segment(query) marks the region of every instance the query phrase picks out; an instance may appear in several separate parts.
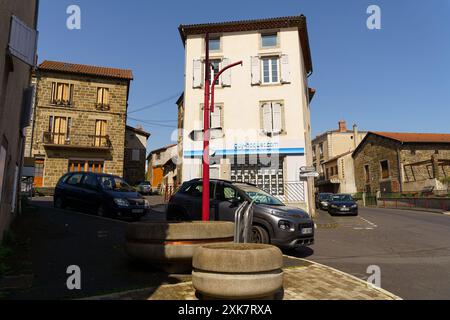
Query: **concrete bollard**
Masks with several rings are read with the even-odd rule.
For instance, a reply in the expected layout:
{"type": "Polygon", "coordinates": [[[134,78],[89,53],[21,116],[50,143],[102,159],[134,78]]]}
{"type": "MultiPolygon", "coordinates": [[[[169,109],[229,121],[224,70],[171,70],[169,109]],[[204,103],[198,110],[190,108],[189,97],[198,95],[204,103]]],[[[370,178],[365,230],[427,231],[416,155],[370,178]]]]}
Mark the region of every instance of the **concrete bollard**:
{"type": "Polygon", "coordinates": [[[257,244],[211,244],[197,248],[194,254],[192,278],[193,285],[197,292],[197,296],[201,299],[247,300],[260,299],[282,299],[283,277],[283,256],[280,250],[274,246],[257,244]]]}
{"type": "Polygon", "coordinates": [[[158,223],[152,222],[147,223],[133,223],[128,225],[126,229],[126,238],[125,249],[128,255],[136,260],[162,270],[169,273],[190,273],[192,269],[192,260],[195,249],[204,244],[233,242],[234,238],[234,224],[229,222],[197,222],[175,223],[162,222],[158,223]]]}

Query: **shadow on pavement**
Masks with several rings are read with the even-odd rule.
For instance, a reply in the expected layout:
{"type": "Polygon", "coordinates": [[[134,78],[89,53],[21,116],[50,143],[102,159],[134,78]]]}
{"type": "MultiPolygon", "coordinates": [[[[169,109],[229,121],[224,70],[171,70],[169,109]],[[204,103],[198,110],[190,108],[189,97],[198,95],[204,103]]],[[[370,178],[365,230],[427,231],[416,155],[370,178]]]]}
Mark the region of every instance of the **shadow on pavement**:
{"type": "Polygon", "coordinates": [[[64,210],[54,209],[52,205],[52,198],[32,200],[33,210],[27,210],[16,219],[12,228],[15,238],[15,242],[21,245],[12,246],[12,254],[8,262],[12,268],[8,276],[27,275],[33,279],[31,287],[2,291],[2,298],[20,300],[24,299],[39,300],[47,300],[76,299],[110,294],[120,292],[145,288],[157,288],[164,284],[175,284],[181,280],[145,265],[134,262],[124,251],[126,223],[109,219],[101,219],[88,215],[64,210]],[[78,266],[81,271],[81,290],[68,290],[67,281],[70,276],[67,272],[69,266],[78,266]],[[26,269],[20,265],[27,265],[26,269]]]}

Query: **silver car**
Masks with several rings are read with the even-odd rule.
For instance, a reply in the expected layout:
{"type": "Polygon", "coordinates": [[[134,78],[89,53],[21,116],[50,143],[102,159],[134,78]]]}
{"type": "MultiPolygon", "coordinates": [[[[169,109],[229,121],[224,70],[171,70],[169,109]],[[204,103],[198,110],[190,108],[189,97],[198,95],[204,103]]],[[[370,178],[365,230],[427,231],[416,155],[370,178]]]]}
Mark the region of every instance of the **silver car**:
{"type": "MultiPolygon", "coordinates": [[[[246,201],[250,202],[254,201],[253,236],[253,241],[257,243],[271,244],[279,247],[290,248],[313,245],[314,241],[315,227],[314,222],[306,212],[297,208],[288,207],[276,198],[253,185],[242,183],[236,183],[220,180],[212,180],[210,186],[210,196],[211,202],[210,219],[221,221],[234,221],[236,211],[240,204],[246,201]]],[[[169,202],[167,212],[167,221],[192,221],[201,220],[202,204],[202,180],[197,179],[184,183],[181,187],[172,197],[169,202]]]]}
{"type": "Polygon", "coordinates": [[[145,195],[150,195],[152,192],[152,187],[150,182],[149,181],[145,181],[140,183],[139,183],[137,187],[137,190],[140,194],[145,195]]]}

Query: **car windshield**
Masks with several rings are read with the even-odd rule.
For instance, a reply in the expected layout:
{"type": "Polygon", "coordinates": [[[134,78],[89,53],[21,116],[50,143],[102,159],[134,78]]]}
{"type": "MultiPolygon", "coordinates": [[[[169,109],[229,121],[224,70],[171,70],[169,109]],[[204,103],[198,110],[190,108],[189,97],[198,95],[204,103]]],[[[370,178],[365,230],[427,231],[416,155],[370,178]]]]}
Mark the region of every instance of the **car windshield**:
{"type": "Polygon", "coordinates": [[[124,180],[118,177],[106,176],[102,176],[104,177],[100,177],[100,182],[103,189],[109,191],[125,192],[129,192],[134,191],[131,186],[127,184],[124,180]]]}
{"type": "Polygon", "coordinates": [[[334,195],[336,196],[332,196],[332,201],[338,201],[336,202],[345,201],[353,201],[353,198],[349,195],[334,195]]]}
{"type": "Polygon", "coordinates": [[[141,185],[146,186],[150,186],[151,185],[149,181],[144,181],[146,182],[142,182],[141,185]]]}
{"type": "Polygon", "coordinates": [[[327,201],[325,200],[330,200],[332,196],[331,194],[320,194],[319,197],[320,200],[327,201]]]}
{"type": "Polygon", "coordinates": [[[285,206],[281,201],[269,194],[261,190],[256,187],[247,185],[239,185],[238,187],[248,195],[255,203],[256,204],[270,205],[277,206],[285,206]]]}

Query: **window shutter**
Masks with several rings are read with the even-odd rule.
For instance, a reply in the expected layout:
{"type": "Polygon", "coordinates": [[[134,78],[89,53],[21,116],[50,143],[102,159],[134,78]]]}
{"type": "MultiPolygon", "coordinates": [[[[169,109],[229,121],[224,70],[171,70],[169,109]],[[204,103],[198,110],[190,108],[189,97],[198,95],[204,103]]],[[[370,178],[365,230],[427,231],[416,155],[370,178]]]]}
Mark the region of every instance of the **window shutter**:
{"type": "Polygon", "coordinates": [[[280,134],[282,131],[282,105],[279,103],[274,103],[272,107],[273,117],[273,133],[278,134],[280,134]]]}
{"type": "Polygon", "coordinates": [[[213,129],[222,127],[221,126],[221,108],[217,106],[214,109],[214,113],[211,113],[211,128],[213,129]]]}
{"type": "Polygon", "coordinates": [[[22,129],[29,126],[31,121],[31,117],[33,108],[33,104],[35,92],[35,86],[31,86],[26,89],[25,89],[23,97],[22,106],[21,123],[20,121],[21,129],[22,129]]]}
{"type": "Polygon", "coordinates": [[[260,58],[258,57],[252,57],[251,60],[251,69],[252,85],[260,85],[261,83],[261,67],[260,58]]]}
{"type": "Polygon", "coordinates": [[[16,16],[12,16],[11,23],[9,42],[8,48],[12,55],[16,57],[31,66],[35,66],[36,59],[37,35],[37,31],[29,27],[16,16]]]}
{"type": "Polygon", "coordinates": [[[194,60],[193,65],[193,88],[201,88],[203,83],[202,72],[202,66],[203,64],[201,60],[194,60]]]}
{"type": "Polygon", "coordinates": [[[290,83],[291,81],[291,74],[290,70],[289,61],[288,55],[282,55],[281,58],[281,82],[284,83],[290,83]]]}
{"type": "Polygon", "coordinates": [[[262,105],[263,117],[263,131],[266,133],[271,133],[272,131],[272,110],[271,105],[270,103],[266,103],[262,105]]]}
{"type": "MultiPolygon", "coordinates": [[[[222,80],[222,86],[226,86],[227,87],[231,86],[231,69],[229,69],[221,76],[222,80]]],[[[230,63],[230,61],[228,58],[224,58],[222,61],[222,68],[223,68],[227,67],[230,63]]]]}

